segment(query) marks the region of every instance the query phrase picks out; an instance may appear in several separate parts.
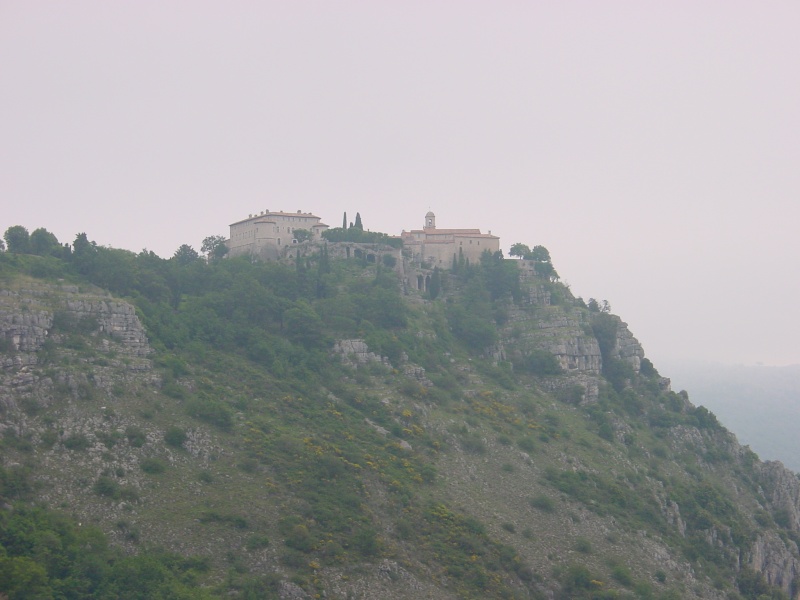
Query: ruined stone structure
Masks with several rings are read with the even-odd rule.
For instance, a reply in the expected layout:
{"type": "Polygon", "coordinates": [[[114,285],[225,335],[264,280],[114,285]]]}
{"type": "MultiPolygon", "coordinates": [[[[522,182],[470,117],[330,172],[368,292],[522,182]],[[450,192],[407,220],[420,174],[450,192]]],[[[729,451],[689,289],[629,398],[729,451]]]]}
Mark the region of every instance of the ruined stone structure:
{"type": "Polygon", "coordinates": [[[259,214],[251,215],[248,218],[230,225],[230,238],[226,243],[229,249],[229,256],[236,256],[247,255],[266,260],[275,260],[280,257],[285,247],[297,243],[294,233],[297,229],[310,231],[312,235],[311,240],[315,241],[321,239],[322,234],[329,226],[321,222],[321,218],[309,213],[304,213],[299,210],[295,213],[289,213],[280,211],[272,212],[267,209],[259,214]]]}
{"type": "Polygon", "coordinates": [[[454,260],[459,261],[463,259],[472,263],[477,262],[484,251],[497,252],[500,248],[500,239],[490,233],[484,234],[478,229],[437,229],[434,212],[428,212],[425,216],[425,224],[422,230],[402,231],[401,236],[405,250],[410,253],[413,260],[435,267],[450,269],[454,260]]]}

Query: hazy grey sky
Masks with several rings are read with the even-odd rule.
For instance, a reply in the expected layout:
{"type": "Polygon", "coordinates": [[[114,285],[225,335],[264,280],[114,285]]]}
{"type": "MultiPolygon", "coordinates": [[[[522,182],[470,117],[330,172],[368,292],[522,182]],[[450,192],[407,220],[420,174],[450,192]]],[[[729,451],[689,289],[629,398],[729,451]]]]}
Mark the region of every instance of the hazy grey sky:
{"type": "Polygon", "coordinates": [[[480,227],[499,235],[506,250],[515,241],[548,246],[557,269],[577,295],[606,299],[629,324],[651,358],[703,358],[731,362],[800,363],[800,242],[797,233],[800,210],[800,7],[799,1],[425,2],[0,1],[0,230],[15,224],[49,229],[67,243],[81,230],[100,244],[170,256],[181,243],[198,246],[206,235],[228,233],[227,225],[261,209],[312,211],[333,227],[359,211],[367,228],[392,233],[421,226],[425,211],[434,210],[439,227],[480,227]]]}

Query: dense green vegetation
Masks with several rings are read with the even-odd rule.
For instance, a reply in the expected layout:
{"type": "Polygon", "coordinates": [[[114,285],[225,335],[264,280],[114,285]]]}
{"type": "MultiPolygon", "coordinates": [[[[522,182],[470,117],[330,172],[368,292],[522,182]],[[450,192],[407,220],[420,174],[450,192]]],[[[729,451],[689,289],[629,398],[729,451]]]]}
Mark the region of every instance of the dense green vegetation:
{"type": "MultiPolygon", "coordinates": [[[[136,400],[136,419],[106,431],[61,434],[44,407],[27,405],[27,417],[40,420],[47,431],[36,439],[5,430],[1,447],[19,457],[23,466],[0,470],[0,587],[11,598],[100,598],[277,597],[278,581],[287,577],[312,596],[326,591],[321,573],[390,559],[445,585],[456,597],[473,598],[617,598],[678,598],[684,585],[659,568],[639,565],[612,537],[647,535],[666,542],[679,557],[730,598],[783,597],[758,574],[739,567],[739,551],[754,540],[758,526],[732,497],[721,468],[733,470],[744,488],[757,489],[751,455],[734,456],[725,444],[727,433],[711,412],[664,388],[655,367],[645,358],[638,372],[616,350],[619,319],[592,299],[587,306],[560,284],[546,248],[516,245],[514,254],[534,262],[535,281],[522,283],[517,262],[487,252],[477,264],[455,261],[450,271],[434,270],[435,284],[425,298],[410,304],[391,265],[329,259],[325,245],[313,255],[275,264],[225,258],[218,237],[207,238],[202,255],[182,245],[171,258],[98,246],[82,234],[65,246],[44,230],[8,229],[5,237],[8,251],[0,253],[0,283],[27,277],[101,287],[132,302],[148,333],[159,383],[157,390],[114,388],[114,396],[136,400]],[[42,449],[84,454],[100,439],[108,464],[116,448],[149,449],[128,466],[97,470],[82,483],[97,503],[147,510],[142,497],[179,476],[193,429],[212,431],[230,462],[193,467],[192,484],[212,490],[232,480],[268,506],[270,519],[249,511],[228,491],[184,506],[196,528],[244,540],[221,556],[188,557],[160,550],[126,520],[118,521],[116,535],[128,545],[126,554],[94,526],[84,526],[37,503],[33,455],[42,449]],[[567,314],[600,349],[603,370],[596,401],[586,402],[587,389],[569,378],[557,357],[531,341],[539,332],[521,329],[520,321],[567,314]],[[450,482],[441,469],[463,460],[500,478],[519,502],[496,524],[494,507],[485,510],[470,503],[470,480],[450,482]],[[385,360],[361,364],[331,354],[334,340],[358,338],[385,360]],[[540,551],[541,523],[564,528],[560,550],[540,551]],[[604,538],[574,534],[582,519],[618,529],[604,538]],[[272,569],[252,570],[250,557],[269,551],[272,569]],[[684,531],[679,534],[667,508],[679,505],[684,531]],[[697,446],[672,435],[687,428],[697,432],[697,446]],[[138,488],[127,482],[125,468],[147,480],[138,488]],[[531,286],[550,300],[546,305],[531,302],[531,286]],[[486,358],[501,342],[505,352],[486,358]],[[159,421],[158,436],[146,423],[159,421]],[[614,552],[601,559],[601,546],[614,552]]],[[[92,368],[114,362],[92,347],[101,336],[96,319],[71,317],[68,310],[55,310],[52,327],[62,346],[47,342],[38,357],[56,381],[62,368],[81,374],[58,390],[78,402],[100,404],[103,393],[90,376],[92,368]]],[[[386,236],[363,231],[359,216],[351,227],[329,230],[328,241],[388,243],[386,236]]],[[[788,514],[760,512],[761,523],[787,525],[788,514]]],[[[13,354],[13,346],[2,339],[1,353],[13,354]]],[[[114,418],[103,402],[103,419],[114,418]]]]}
{"type": "Polygon", "coordinates": [[[0,590],[11,600],[34,599],[82,599],[87,598],[110,599],[126,598],[157,599],[187,599],[212,597],[211,592],[199,586],[199,578],[210,569],[208,560],[181,556],[155,549],[144,550],[135,556],[127,556],[109,545],[105,535],[95,526],[82,526],[66,516],[31,505],[33,485],[29,474],[20,469],[0,469],[0,501],[13,503],[0,512],[0,590]]]}

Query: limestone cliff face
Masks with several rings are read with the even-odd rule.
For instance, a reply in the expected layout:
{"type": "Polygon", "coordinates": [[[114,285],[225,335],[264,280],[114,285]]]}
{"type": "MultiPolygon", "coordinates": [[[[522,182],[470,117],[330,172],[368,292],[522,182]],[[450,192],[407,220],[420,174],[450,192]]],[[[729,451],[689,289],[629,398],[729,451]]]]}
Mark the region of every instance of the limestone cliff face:
{"type": "Polygon", "coordinates": [[[17,401],[22,400],[45,406],[51,405],[55,386],[69,390],[76,399],[94,389],[112,390],[113,386],[121,384],[125,373],[150,372],[150,361],[146,358],[151,351],[145,332],[131,304],[114,299],[100,291],[81,291],[77,286],[49,284],[31,281],[15,289],[0,290],[0,339],[4,352],[0,353],[0,406],[10,409],[16,408],[17,401]],[[52,364],[47,376],[34,367],[42,364],[48,355],[48,341],[60,347],[73,333],[95,337],[100,356],[90,371],[65,368],[52,364]]]}
{"type": "MultiPolygon", "coordinates": [[[[556,356],[562,369],[567,373],[574,374],[599,375],[603,368],[603,358],[599,343],[592,330],[593,319],[599,315],[569,302],[556,305],[551,304],[551,294],[534,274],[531,267],[523,264],[520,268],[520,279],[523,292],[523,301],[521,306],[514,305],[509,308],[509,320],[504,330],[504,345],[510,351],[525,355],[534,350],[544,350],[556,356]]],[[[645,351],[628,328],[627,324],[615,315],[602,315],[614,320],[616,334],[610,356],[628,363],[638,374],[645,351]]]]}
{"type": "MultiPolygon", "coordinates": [[[[603,365],[603,357],[600,346],[591,326],[593,314],[584,308],[545,305],[537,306],[509,307],[509,320],[504,328],[501,343],[491,353],[496,358],[509,359],[522,358],[534,352],[543,350],[555,356],[565,376],[546,380],[541,384],[547,389],[553,391],[578,385],[584,389],[582,402],[592,403],[597,399],[603,365]]],[[[616,323],[616,333],[613,347],[610,352],[611,357],[627,362],[638,374],[644,354],[642,346],[619,317],[609,315],[616,323]]],[[[669,383],[666,379],[662,387],[669,390],[669,383]]]]}
{"type": "Polygon", "coordinates": [[[0,290],[0,339],[4,340],[13,352],[34,353],[41,349],[53,331],[58,317],[62,319],[62,327],[67,328],[72,324],[82,322],[96,325],[92,334],[106,334],[121,342],[123,351],[134,356],[145,356],[151,353],[145,332],[132,305],[112,298],[103,293],[80,292],[78,286],[62,285],[49,285],[38,283],[31,283],[29,288],[13,290],[0,290]]]}
{"type": "MultiPolygon", "coordinates": [[[[760,535],[752,546],[748,560],[748,566],[754,570],[761,573],[769,584],[782,588],[788,594],[792,593],[794,587],[800,571],[800,562],[797,558],[797,546],[792,542],[788,543],[794,547],[790,550],[781,538],[773,531],[769,531],[760,535]]],[[[795,600],[800,597],[800,591],[795,591],[791,597],[795,600]]]]}
{"type": "Polygon", "coordinates": [[[106,333],[121,342],[123,351],[136,356],[146,356],[151,352],[145,332],[136,314],[133,306],[127,303],[109,299],[77,298],[66,300],[65,307],[66,313],[76,319],[88,318],[97,320],[98,326],[98,333],[106,333]]]}
{"type": "MultiPolygon", "coordinates": [[[[781,588],[795,600],[800,599],[800,591],[797,584],[800,579],[800,552],[795,541],[777,533],[774,529],[765,529],[746,547],[742,549],[739,559],[739,567],[747,567],[762,574],[768,583],[781,588]]],[[[800,481],[795,474],[776,461],[761,462],[757,460],[753,462],[754,480],[758,486],[760,506],[751,507],[748,512],[764,510],[769,513],[778,525],[790,531],[800,533],[800,481]]],[[[734,461],[744,464],[751,462],[752,454],[746,447],[741,446],[733,434],[724,430],[712,432],[688,426],[671,427],[669,438],[671,447],[676,452],[690,447],[698,455],[704,455],[714,448],[723,449],[734,461]]],[[[674,503],[672,510],[677,517],[679,528],[680,507],[674,503]]],[[[712,528],[707,534],[713,538],[716,534],[712,528]]],[[[687,407],[693,408],[687,399],[687,407]]],[[[733,494],[737,491],[734,485],[733,494]]]]}
{"type": "Polygon", "coordinates": [[[774,511],[780,514],[779,520],[789,529],[796,532],[800,532],[800,482],[796,474],[785,468],[780,461],[769,461],[758,464],[759,479],[767,499],[774,511]]]}
{"type": "Polygon", "coordinates": [[[644,358],[644,351],[641,345],[628,328],[628,324],[624,322],[618,317],[612,314],[612,318],[617,320],[616,338],[615,345],[612,351],[612,355],[626,362],[638,373],[641,366],[641,359],[644,358]]]}
{"type": "Polygon", "coordinates": [[[577,312],[567,313],[560,306],[539,307],[534,310],[511,307],[509,311],[509,320],[504,330],[503,342],[510,352],[516,351],[524,356],[534,350],[544,350],[556,356],[562,369],[567,372],[579,372],[591,374],[600,374],[602,367],[602,359],[599,345],[583,318],[583,313],[577,312]]]}
{"type": "MultiPolygon", "coordinates": [[[[794,592],[793,600],[800,599],[800,552],[795,541],[797,536],[790,540],[781,539],[773,530],[760,535],[752,547],[747,561],[754,570],[761,572],[769,583],[780,587],[788,593],[794,592]]],[[[756,472],[763,494],[767,501],[766,507],[779,525],[795,533],[800,533],[800,482],[798,475],[786,469],[780,461],[769,461],[756,464],[756,472]]]]}

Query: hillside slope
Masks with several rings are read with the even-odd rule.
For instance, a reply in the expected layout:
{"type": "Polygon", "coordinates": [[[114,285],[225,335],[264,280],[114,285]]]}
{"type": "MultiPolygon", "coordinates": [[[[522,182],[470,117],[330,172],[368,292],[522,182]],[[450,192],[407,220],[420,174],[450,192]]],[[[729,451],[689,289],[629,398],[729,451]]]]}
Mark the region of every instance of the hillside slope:
{"type": "MultiPolygon", "coordinates": [[[[299,598],[799,598],[800,483],[778,463],[762,463],[708,412],[671,390],[620,318],[591,308],[525,263],[492,257],[444,276],[436,294],[403,290],[395,274],[411,266],[329,259],[320,251],[286,265],[251,264],[238,259],[209,264],[96,248],[90,259],[2,256],[0,303],[0,400],[6,517],[34,504],[67,513],[83,526],[98,525],[112,545],[139,556],[166,551],[193,560],[180,581],[215,596],[299,598]],[[9,485],[14,472],[32,487],[9,485]]],[[[4,529],[5,565],[20,551],[4,529]]],[[[63,577],[48,569],[45,584],[63,577]]],[[[40,556],[33,541],[26,556],[40,556]]]]}

